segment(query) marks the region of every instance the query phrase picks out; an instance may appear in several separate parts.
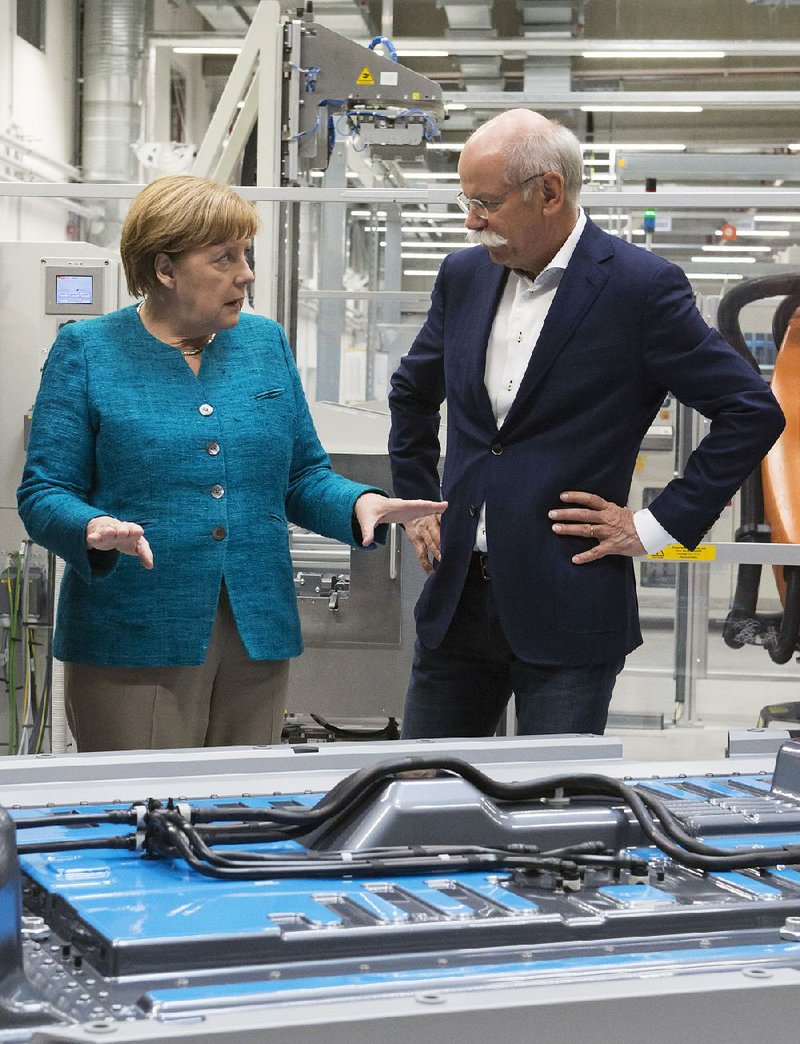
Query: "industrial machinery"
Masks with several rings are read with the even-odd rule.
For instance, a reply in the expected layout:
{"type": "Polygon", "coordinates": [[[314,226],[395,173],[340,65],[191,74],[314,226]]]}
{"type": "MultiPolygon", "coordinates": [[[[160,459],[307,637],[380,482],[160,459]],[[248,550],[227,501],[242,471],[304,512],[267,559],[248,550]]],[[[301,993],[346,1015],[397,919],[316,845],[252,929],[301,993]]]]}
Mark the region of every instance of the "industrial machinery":
{"type": "Polygon", "coordinates": [[[731,736],[727,761],[666,765],[625,763],[616,739],[576,736],[172,752],[9,759],[0,762],[0,893],[0,1040],[33,1042],[112,1041],[362,1042],[441,1041],[612,1039],[626,1044],[701,1039],[709,1044],[750,1040],[767,1025],[776,1036],[793,1030],[800,977],[800,765],[800,747],[784,733],[750,730],[731,736]]]}
{"type": "MultiPolygon", "coordinates": [[[[772,378],[772,388],[786,415],[786,428],[757,471],[752,474],[742,490],[742,519],[736,540],[756,542],[800,543],[800,501],[797,494],[797,447],[800,418],[798,414],[798,378],[800,374],[800,320],[794,316],[800,305],[800,279],[795,275],[762,277],[739,284],[722,299],[718,315],[720,330],[733,346],[758,369],[758,363],[744,340],[739,321],[739,312],[749,302],[778,295],[782,298],[773,318],[773,340],[778,347],[772,378]]],[[[763,646],[775,663],[787,663],[800,648],[800,571],[796,566],[774,566],[774,574],[783,609],[778,613],[765,614],[757,612],[761,567],[756,565],[741,565],[733,604],[725,625],[724,638],[729,647],[740,648],[746,644],[763,646]]]]}

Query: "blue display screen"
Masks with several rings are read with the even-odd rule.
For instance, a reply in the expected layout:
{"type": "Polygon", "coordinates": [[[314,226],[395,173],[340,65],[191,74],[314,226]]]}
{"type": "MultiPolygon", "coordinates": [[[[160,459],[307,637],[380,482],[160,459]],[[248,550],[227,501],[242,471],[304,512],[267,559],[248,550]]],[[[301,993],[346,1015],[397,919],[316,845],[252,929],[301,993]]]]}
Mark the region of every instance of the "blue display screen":
{"type": "Polygon", "coordinates": [[[57,305],[82,304],[93,304],[93,275],[56,275],[55,297],[57,305]]]}

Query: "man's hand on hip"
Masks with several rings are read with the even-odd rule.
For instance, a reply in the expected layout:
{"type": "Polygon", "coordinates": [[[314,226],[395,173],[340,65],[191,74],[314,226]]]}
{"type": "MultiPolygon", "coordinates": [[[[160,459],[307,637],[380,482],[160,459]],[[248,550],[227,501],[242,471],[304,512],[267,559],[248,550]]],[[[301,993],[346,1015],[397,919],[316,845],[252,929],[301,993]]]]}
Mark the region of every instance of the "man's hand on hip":
{"type": "Polygon", "coordinates": [[[441,560],[440,539],[440,529],[441,515],[437,513],[421,516],[405,524],[405,532],[412,544],[423,569],[428,573],[434,572],[433,560],[437,561],[441,560]]]}
{"type": "Polygon", "coordinates": [[[567,491],[560,495],[561,501],[575,506],[556,509],[549,512],[549,518],[554,520],[553,531],[561,536],[573,537],[577,536],[597,540],[597,545],[572,557],[572,562],[579,565],[589,563],[607,555],[621,555],[631,557],[641,556],[647,553],[640,541],[633,521],[633,512],[626,508],[605,500],[598,495],[579,491],[567,491]]]}

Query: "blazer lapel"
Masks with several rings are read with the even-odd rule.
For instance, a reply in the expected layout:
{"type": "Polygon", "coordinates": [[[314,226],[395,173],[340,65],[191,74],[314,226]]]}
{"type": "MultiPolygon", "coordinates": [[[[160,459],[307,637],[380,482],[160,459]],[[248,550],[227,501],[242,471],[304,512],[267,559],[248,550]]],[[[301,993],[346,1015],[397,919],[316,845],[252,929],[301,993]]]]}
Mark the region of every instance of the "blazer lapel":
{"type": "Polygon", "coordinates": [[[536,390],[601,290],[608,278],[608,270],[602,262],[614,255],[607,235],[589,220],[562,277],[516,397],[506,419],[505,426],[510,422],[529,396],[536,390]]]}
{"type": "Polygon", "coordinates": [[[487,349],[495,316],[508,279],[509,268],[493,263],[487,256],[486,262],[478,267],[473,280],[473,299],[478,305],[470,328],[464,331],[464,359],[465,377],[471,390],[477,411],[477,418],[482,425],[496,431],[497,427],[490,399],[485,386],[485,376],[487,349]]]}

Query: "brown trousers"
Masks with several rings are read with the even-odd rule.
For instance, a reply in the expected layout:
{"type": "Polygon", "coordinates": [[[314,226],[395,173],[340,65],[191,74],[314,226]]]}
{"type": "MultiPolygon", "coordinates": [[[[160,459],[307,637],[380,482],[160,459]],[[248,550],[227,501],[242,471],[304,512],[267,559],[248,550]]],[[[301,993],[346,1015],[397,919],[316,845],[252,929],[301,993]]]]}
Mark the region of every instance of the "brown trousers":
{"type": "Polygon", "coordinates": [[[206,659],[202,665],[122,668],[70,663],[64,664],[65,702],[68,722],[79,751],[151,749],[236,745],[270,744],[279,742],[286,703],[289,661],[250,660],[239,636],[224,584],[206,659]]]}

